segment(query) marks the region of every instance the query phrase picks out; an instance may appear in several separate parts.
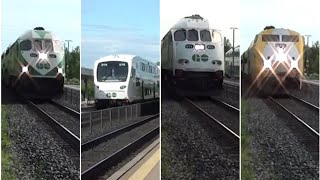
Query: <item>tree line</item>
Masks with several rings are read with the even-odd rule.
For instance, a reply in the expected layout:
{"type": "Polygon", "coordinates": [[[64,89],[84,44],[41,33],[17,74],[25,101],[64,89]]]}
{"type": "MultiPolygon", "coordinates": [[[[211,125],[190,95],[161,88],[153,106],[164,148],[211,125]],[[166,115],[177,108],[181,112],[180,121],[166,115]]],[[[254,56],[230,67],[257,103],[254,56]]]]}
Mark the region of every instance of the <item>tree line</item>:
{"type": "Polygon", "coordinates": [[[308,48],[309,47],[305,46],[304,55],[304,60],[305,64],[304,65],[305,69],[305,73],[311,78],[319,79],[319,41],[316,41],[312,46],[308,48]],[[308,58],[308,62],[307,59],[307,57],[308,58]],[[307,56],[308,53],[308,57],[307,56]]]}
{"type": "Polygon", "coordinates": [[[75,84],[79,84],[80,74],[80,47],[78,46],[72,50],[70,53],[66,47],[65,50],[65,64],[66,78],[69,83],[75,84]]]}

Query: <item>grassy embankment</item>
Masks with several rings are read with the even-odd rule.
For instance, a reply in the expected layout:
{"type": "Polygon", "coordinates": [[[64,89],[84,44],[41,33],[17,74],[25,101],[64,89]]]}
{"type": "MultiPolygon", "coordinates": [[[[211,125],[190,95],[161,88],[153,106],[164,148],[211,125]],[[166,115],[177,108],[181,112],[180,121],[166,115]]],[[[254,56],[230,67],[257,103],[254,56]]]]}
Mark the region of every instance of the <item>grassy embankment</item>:
{"type": "Polygon", "coordinates": [[[11,142],[8,131],[8,125],[6,117],[7,115],[7,108],[4,106],[2,106],[1,109],[1,153],[1,179],[7,180],[8,179],[17,179],[15,178],[16,176],[15,174],[12,170],[13,163],[10,151],[11,143],[11,142]]]}
{"type": "Polygon", "coordinates": [[[252,156],[250,148],[250,144],[251,136],[247,129],[248,129],[248,115],[247,117],[248,109],[248,105],[245,99],[241,99],[241,179],[246,180],[250,180],[255,178],[255,175],[254,170],[252,166],[252,156]]]}

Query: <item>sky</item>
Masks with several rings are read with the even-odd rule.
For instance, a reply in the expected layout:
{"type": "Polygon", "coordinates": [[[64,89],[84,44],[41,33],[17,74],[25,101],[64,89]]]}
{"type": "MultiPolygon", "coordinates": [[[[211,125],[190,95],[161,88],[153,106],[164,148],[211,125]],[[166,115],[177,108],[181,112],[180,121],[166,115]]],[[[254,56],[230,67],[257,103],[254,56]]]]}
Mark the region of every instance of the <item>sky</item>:
{"type": "Polygon", "coordinates": [[[246,50],[254,38],[256,34],[260,33],[266,25],[272,25],[277,28],[284,28],[293,30],[298,32],[302,35],[312,35],[309,39],[309,46],[313,42],[320,40],[320,34],[319,32],[320,28],[319,17],[320,19],[319,11],[318,0],[306,0],[296,3],[295,1],[287,0],[273,0],[265,1],[241,0],[241,17],[240,21],[241,25],[241,32],[240,30],[241,42],[240,50],[242,54],[246,50]]]}
{"type": "Polygon", "coordinates": [[[30,0],[26,1],[16,0],[2,0],[1,15],[1,53],[21,35],[27,30],[30,30],[38,26],[44,27],[46,30],[51,31],[61,40],[73,40],[70,44],[70,50],[72,46],[73,47],[80,46],[81,30],[80,32],[81,14],[81,1],[77,0],[30,0]]]}
{"type": "Polygon", "coordinates": [[[138,0],[140,1],[124,0],[109,1],[101,0],[82,0],[82,20],[81,24],[82,32],[82,42],[81,65],[82,67],[93,68],[94,62],[102,57],[113,54],[131,54],[140,56],[153,62],[157,62],[160,61],[160,38],[159,31],[160,27],[159,0],[138,0]]]}
{"type": "Polygon", "coordinates": [[[241,29],[239,28],[240,24],[239,22],[240,4],[240,0],[185,0],[160,0],[160,24],[161,22],[160,32],[161,40],[172,26],[178,22],[181,18],[195,14],[198,14],[209,21],[210,27],[213,29],[218,29],[222,31],[223,36],[229,39],[232,45],[233,34],[233,30],[229,27],[236,27],[239,29],[235,30],[235,46],[239,45],[240,41],[239,32],[241,29]]]}

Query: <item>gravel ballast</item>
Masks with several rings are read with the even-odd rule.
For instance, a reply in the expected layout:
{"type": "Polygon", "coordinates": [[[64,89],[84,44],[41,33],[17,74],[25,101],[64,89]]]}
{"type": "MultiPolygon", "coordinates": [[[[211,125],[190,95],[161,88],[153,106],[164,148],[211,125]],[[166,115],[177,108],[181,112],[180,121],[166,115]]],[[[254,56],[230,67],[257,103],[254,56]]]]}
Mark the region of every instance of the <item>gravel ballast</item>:
{"type": "Polygon", "coordinates": [[[252,136],[250,146],[254,161],[253,165],[256,175],[256,179],[318,179],[319,175],[319,168],[317,162],[314,161],[308,151],[299,142],[297,138],[284,123],[281,119],[281,117],[277,117],[273,110],[265,103],[263,99],[251,98],[247,100],[249,105],[248,110],[248,130],[252,136]]]}
{"type": "Polygon", "coordinates": [[[9,104],[7,106],[9,111],[7,114],[8,128],[12,143],[12,148],[13,160],[18,179],[79,179],[80,163],[79,154],[73,151],[70,146],[45,123],[24,104],[9,104]]]}
{"type": "Polygon", "coordinates": [[[162,125],[161,136],[161,178],[164,179],[239,179],[239,162],[228,158],[217,144],[215,140],[210,137],[210,133],[197,121],[201,119],[194,119],[190,113],[176,101],[169,99],[162,94],[161,127],[162,125]]]}
{"type": "Polygon", "coordinates": [[[63,111],[59,108],[50,103],[45,103],[39,104],[35,104],[39,107],[53,118],[64,126],[78,137],[80,137],[80,119],[79,119],[75,117],[71,114],[63,111]]]}

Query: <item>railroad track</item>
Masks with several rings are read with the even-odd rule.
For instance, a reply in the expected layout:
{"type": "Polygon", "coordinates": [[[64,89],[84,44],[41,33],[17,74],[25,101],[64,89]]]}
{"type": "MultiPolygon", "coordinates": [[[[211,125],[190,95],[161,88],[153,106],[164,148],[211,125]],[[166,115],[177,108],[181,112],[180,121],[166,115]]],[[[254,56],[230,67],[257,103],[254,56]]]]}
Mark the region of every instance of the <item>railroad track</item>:
{"type": "Polygon", "coordinates": [[[319,111],[320,110],[319,107],[309,102],[298,97],[291,94],[288,94],[288,96],[295,100],[300,102],[300,103],[304,104],[312,109],[316,111],[319,111]]]}
{"type": "Polygon", "coordinates": [[[96,179],[99,177],[103,176],[107,173],[118,164],[128,157],[128,155],[132,154],[142,147],[159,134],[159,114],[158,114],[151,117],[121,128],[109,133],[84,143],[81,145],[82,159],[81,163],[82,168],[81,179],[96,179]]]}
{"type": "Polygon", "coordinates": [[[240,112],[239,109],[225,102],[212,97],[208,97],[204,98],[193,98],[188,100],[191,101],[204,111],[210,115],[215,119],[223,124],[236,134],[239,135],[239,116],[240,112]]]}
{"type": "Polygon", "coordinates": [[[319,107],[316,106],[304,100],[292,95],[288,94],[279,98],[277,97],[272,98],[272,100],[278,103],[285,110],[289,113],[291,114],[291,113],[302,121],[304,122],[314,130],[319,133],[319,107]]]}
{"type": "MultiPolygon", "coordinates": [[[[292,112],[286,105],[285,106],[283,101],[281,102],[280,103],[279,99],[275,99],[271,97],[269,97],[270,100],[279,107],[282,108],[284,112],[292,117],[291,119],[287,118],[282,118],[287,126],[297,135],[298,141],[305,145],[305,146],[307,150],[316,161],[319,162],[319,129],[317,130],[306,122],[304,118],[306,117],[298,117],[301,116],[301,112],[298,116],[295,112],[292,112]]],[[[319,121],[319,115],[318,118],[313,120],[318,121],[319,121]]]]}
{"type": "Polygon", "coordinates": [[[74,125],[72,126],[73,130],[75,130],[77,126],[79,129],[79,124],[80,120],[75,118],[75,114],[69,114],[64,111],[70,111],[68,110],[63,111],[59,108],[62,108],[62,106],[58,108],[56,104],[55,103],[51,101],[44,103],[39,103],[30,101],[26,101],[32,109],[38,114],[39,114],[46,123],[53,128],[55,132],[72,147],[72,149],[80,154],[80,139],[79,137],[80,133],[80,129],[76,135],[71,129],[70,131],[70,126],[74,125]],[[50,111],[54,108],[59,110],[57,111],[50,111]],[[65,122],[69,122],[67,126],[66,127],[65,122]]]}
{"type": "MultiPolygon", "coordinates": [[[[211,113],[207,112],[207,110],[203,108],[196,102],[187,98],[185,100],[194,108],[200,112],[202,114],[207,117],[209,123],[211,127],[209,127],[215,130],[211,132],[214,138],[225,153],[230,158],[235,159],[235,160],[239,159],[239,142],[240,138],[239,135],[227,126],[226,127],[225,122],[223,122],[219,119],[215,118],[211,113]]],[[[232,108],[232,110],[231,109],[232,105],[225,105],[228,103],[226,103],[222,106],[230,108],[229,110],[236,112],[238,108],[232,108]]],[[[239,118],[238,119],[237,117],[237,122],[239,128],[239,118]]],[[[216,100],[211,100],[214,101],[218,101],[216,100]]],[[[238,112],[238,117],[239,117],[239,113],[238,112]]],[[[230,122],[228,122],[229,124],[230,126],[230,122]]],[[[204,120],[204,118],[201,119],[204,120]]]]}

